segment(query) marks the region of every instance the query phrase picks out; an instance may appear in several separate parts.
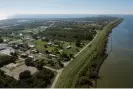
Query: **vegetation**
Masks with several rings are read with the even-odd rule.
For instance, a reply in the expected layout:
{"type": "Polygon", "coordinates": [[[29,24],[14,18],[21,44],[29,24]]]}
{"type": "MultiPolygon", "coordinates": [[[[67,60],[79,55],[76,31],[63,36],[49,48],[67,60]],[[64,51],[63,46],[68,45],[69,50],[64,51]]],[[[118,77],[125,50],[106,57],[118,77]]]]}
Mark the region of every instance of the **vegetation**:
{"type": "Polygon", "coordinates": [[[27,70],[25,70],[25,71],[20,73],[19,75],[19,79],[25,79],[31,77],[31,72],[27,70]]]}
{"type": "Polygon", "coordinates": [[[48,87],[51,83],[53,78],[54,78],[55,75],[54,72],[50,71],[52,70],[45,69],[43,69],[39,71],[32,75],[31,75],[30,71],[27,71],[27,70],[21,73],[20,73],[19,77],[20,75],[20,80],[16,80],[12,77],[10,77],[4,74],[4,72],[0,70],[0,88],[44,88],[48,87]]]}
{"type": "Polygon", "coordinates": [[[44,88],[49,86],[47,85],[50,85],[52,81],[50,80],[54,77],[54,73],[51,71],[47,69],[43,69],[41,70],[38,72],[37,72],[30,77],[27,77],[29,78],[19,80],[19,88],[44,88]]]}
{"type": "Polygon", "coordinates": [[[25,65],[35,67],[39,70],[35,73],[33,74],[32,75],[30,71],[26,70],[19,74],[19,79],[21,80],[16,80],[12,77],[5,75],[3,71],[0,71],[0,87],[17,88],[42,88],[49,87],[54,77],[54,72],[47,69],[44,69],[44,65],[46,65],[56,69],[63,68],[64,66],[63,62],[69,61],[73,59],[67,67],[65,67],[61,75],[59,80],[57,82],[56,87],[81,87],[88,88],[93,86],[92,80],[98,79],[97,72],[98,69],[105,56],[105,52],[104,54],[105,49],[103,49],[105,45],[105,41],[109,32],[112,28],[113,27],[117,25],[117,21],[110,24],[105,27],[103,26],[117,18],[110,18],[106,17],[100,18],[101,17],[95,18],[75,18],[69,19],[69,18],[57,20],[34,20],[23,23],[23,22],[19,24],[13,26],[11,22],[9,27],[5,27],[1,29],[0,30],[0,35],[3,37],[0,37],[0,43],[2,43],[3,39],[7,38],[7,42],[18,40],[22,40],[23,44],[19,44],[19,41],[9,45],[18,51],[14,53],[12,51],[10,54],[11,56],[0,55],[0,67],[10,63],[15,62],[19,55],[23,53],[27,52],[31,50],[31,54],[35,57],[34,61],[33,58],[28,58],[28,54],[24,59],[25,59],[25,65]],[[88,45],[86,49],[83,50],[79,55],[75,57],[74,55],[78,52],[80,51],[80,49],[93,39],[96,34],[97,33],[98,33],[97,37],[88,45]],[[28,44],[32,44],[36,46],[33,48],[28,47],[28,44]],[[102,30],[103,28],[104,27],[104,30],[102,30]],[[47,26],[46,28],[44,27],[47,26]]]}
{"type": "Polygon", "coordinates": [[[12,56],[4,55],[0,55],[0,67],[1,67],[12,62],[15,62],[16,61],[16,57],[12,56]]]}
{"type": "Polygon", "coordinates": [[[78,47],[82,46],[81,45],[81,41],[80,40],[76,40],[75,46],[76,45],[78,47]]]}
{"type": "Polygon", "coordinates": [[[49,28],[44,31],[40,33],[39,32],[39,36],[45,36],[54,40],[58,40],[56,39],[60,40],[67,41],[73,41],[77,39],[84,40],[92,40],[93,39],[93,35],[97,34],[96,33],[96,30],[93,30],[89,28],[88,29],[82,28],[84,29],[79,29],[73,28],[69,30],[64,28],[60,28],[56,27],[57,28],[49,28]]]}
{"type": "Polygon", "coordinates": [[[3,43],[4,42],[2,38],[0,36],[0,43],[3,43]]]}
{"type": "Polygon", "coordinates": [[[0,70],[0,88],[7,88],[18,87],[17,84],[17,80],[16,80],[12,77],[6,76],[3,71],[0,70]]]}
{"type": "Polygon", "coordinates": [[[112,29],[114,27],[118,25],[122,20],[118,19],[120,20],[117,20],[105,26],[103,30],[100,32],[98,34],[96,38],[92,40],[91,44],[91,48],[88,44],[88,47],[81,52],[75,59],[70,62],[71,63],[67,65],[64,69],[57,82],[55,86],[55,87],[60,88],[65,88],[76,87],[77,82],[78,80],[82,75],[85,72],[86,75],[86,71],[88,68],[89,65],[90,67],[91,62],[99,53],[100,50],[101,52],[101,47],[104,46],[105,41],[109,33],[112,29]]]}

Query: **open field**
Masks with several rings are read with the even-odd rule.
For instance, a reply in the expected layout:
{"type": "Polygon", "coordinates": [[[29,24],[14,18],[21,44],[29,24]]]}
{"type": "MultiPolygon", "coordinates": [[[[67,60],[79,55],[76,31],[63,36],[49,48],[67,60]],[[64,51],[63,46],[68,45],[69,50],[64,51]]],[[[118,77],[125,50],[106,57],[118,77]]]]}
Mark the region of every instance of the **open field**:
{"type": "Polygon", "coordinates": [[[28,67],[25,65],[22,65],[18,66],[19,67],[12,69],[10,72],[10,69],[4,68],[5,67],[1,68],[1,69],[6,72],[7,75],[12,76],[16,79],[18,80],[19,78],[19,74],[25,70],[27,70],[31,71],[31,74],[33,74],[37,71],[39,71],[34,67],[28,67]]]}
{"type": "Polygon", "coordinates": [[[70,62],[70,64],[69,64],[65,67],[58,80],[55,86],[55,87],[60,88],[64,88],[75,87],[75,79],[76,81],[78,77],[81,72],[83,72],[82,69],[83,71],[85,67],[86,68],[92,59],[96,56],[99,51],[100,50],[101,50],[100,48],[103,44],[100,44],[102,40],[103,42],[101,43],[104,43],[104,38],[105,39],[106,39],[108,34],[112,29],[114,27],[118,25],[121,21],[120,19],[118,20],[117,20],[105,26],[103,30],[102,31],[98,33],[97,37],[94,39],[93,40],[89,46],[88,44],[88,47],[82,51],[79,55],[77,55],[75,59],[70,62]],[[94,56],[91,56],[92,55],[94,56]]]}

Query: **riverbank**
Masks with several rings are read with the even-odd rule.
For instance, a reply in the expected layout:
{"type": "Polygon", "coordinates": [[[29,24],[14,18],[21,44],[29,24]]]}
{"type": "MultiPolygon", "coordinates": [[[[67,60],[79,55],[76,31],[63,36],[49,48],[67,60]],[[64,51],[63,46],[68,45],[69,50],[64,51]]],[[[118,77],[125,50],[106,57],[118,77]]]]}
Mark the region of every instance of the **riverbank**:
{"type": "Polygon", "coordinates": [[[124,16],[124,21],[117,27],[113,29],[108,38],[108,44],[106,48],[108,53],[111,48],[112,48],[112,50],[109,54],[107,58],[105,60],[100,69],[99,73],[100,79],[97,80],[97,88],[132,88],[133,86],[133,81],[132,77],[133,73],[133,54],[132,56],[133,50],[133,39],[132,41],[133,35],[133,17],[129,16],[124,16]]]}
{"type": "Polygon", "coordinates": [[[66,66],[60,76],[59,79],[58,79],[56,84],[55,87],[60,88],[65,88],[76,87],[76,85],[79,78],[80,80],[80,75],[81,77],[83,73],[84,74],[88,68],[88,67],[91,63],[92,60],[95,59],[101,50],[101,48],[103,45],[104,42],[105,44],[105,39],[106,39],[109,33],[110,31],[111,33],[112,28],[118,25],[122,20],[123,19],[119,19],[111,23],[104,27],[104,29],[100,32],[96,38],[92,40],[91,44],[89,45],[88,46],[85,50],[80,53],[80,55],[79,55],[66,66]]]}

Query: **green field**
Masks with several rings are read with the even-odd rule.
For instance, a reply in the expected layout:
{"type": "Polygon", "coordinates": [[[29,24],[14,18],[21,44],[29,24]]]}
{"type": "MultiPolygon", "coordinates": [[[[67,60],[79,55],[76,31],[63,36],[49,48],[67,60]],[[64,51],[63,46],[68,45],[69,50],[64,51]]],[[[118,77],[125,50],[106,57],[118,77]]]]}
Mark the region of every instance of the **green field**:
{"type": "Polygon", "coordinates": [[[101,43],[104,43],[104,38],[105,39],[106,39],[108,34],[112,29],[114,27],[118,25],[122,20],[118,19],[120,20],[117,20],[105,26],[103,30],[102,31],[98,33],[97,37],[94,38],[96,39],[93,39],[90,45],[92,46],[89,46],[84,50],[77,56],[76,57],[76,58],[69,63],[64,69],[57,82],[55,86],[57,88],[68,88],[75,87],[75,80],[77,80],[77,79],[79,75],[79,73],[80,75],[87,66],[88,68],[88,66],[91,61],[91,59],[93,59],[101,49],[100,48],[103,44],[100,44],[102,40],[103,42],[101,43]]]}
{"type": "MultiPolygon", "coordinates": [[[[76,49],[80,50],[81,48],[76,47],[75,42],[68,42],[64,41],[64,43],[60,45],[64,48],[62,49],[64,53],[68,54],[72,54],[75,55],[78,51],[76,49]],[[65,48],[68,46],[70,45],[72,48],[68,49],[65,48]]],[[[43,41],[39,40],[37,40],[36,39],[35,44],[36,49],[42,52],[45,52],[47,50],[50,52],[54,51],[56,49],[60,50],[60,48],[53,46],[47,46],[47,48],[44,47],[45,44],[46,46],[48,42],[43,41]]],[[[86,40],[82,42],[85,44],[87,44],[88,41],[86,40]]]]}

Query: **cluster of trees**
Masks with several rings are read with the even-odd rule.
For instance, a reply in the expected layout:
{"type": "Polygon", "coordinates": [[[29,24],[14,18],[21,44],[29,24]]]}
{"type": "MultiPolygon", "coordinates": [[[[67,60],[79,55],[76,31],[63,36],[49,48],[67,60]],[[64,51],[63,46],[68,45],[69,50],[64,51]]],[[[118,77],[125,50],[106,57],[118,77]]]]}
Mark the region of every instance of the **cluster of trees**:
{"type": "Polygon", "coordinates": [[[81,47],[81,40],[76,40],[75,44],[77,48],[78,47],[81,47]]]}
{"type": "Polygon", "coordinates": [[[0,88],[9,88],[16,87],[17,88],[18,87],[18,83],[17,80],[16,80],[12,77],[5,75],[3,71],[0,70],[0,88]]]}
{"type": "Polygon", "coordinates": [[[32,75],[31,76],[31,72],[27,70],[21,73],[20,72],[19,78],[20,76],[20,80],[16,80],[12,77],[10,77],[4,74],[4,72],[0,70],[0,88],[44,88],[48,87],[51,83],[51,79],[52,80],[54,76],[54,72],[50,71],[52,70],[45,69],[43,69],[39,71],[32,75]]]}
{"type": "Polygon", "coordinates": [[[90,64],[85,68],[84,68],[80,74],[78,75],[79,79],[78,77],[76,84],[76,87],[88,88],[93,86],[93,85],[92,81],[96,81],[99,77],[100,78],[98,75],[98,74],[100,67],[104,60],[107,56],[106,52],[106,48],[107,40],[109,39],[105,38],[103,39],[101,39],[101,44],[98,45],[97,49],[95,49],[93,53],[90,55],[89,56],[90,60],[90,64]]]}
{"type": "Polygon", "coordinates": [[[0,67],[1,67],[12,62],[15,62],[16,60],[16,56],[12,55],[14,56],[3,55],[0,55],[0,67]]]}
{"type": "Polygon", "coordinates": [[[0,43],[3,43],[4,41],[0,36],[0,43]]]}
{"type": "Polygon", "coordinates": [[[64,52],[61,54],[60,55],[60,56],[63,62],[64,61],[70,61],[71,58],[73,58],[73,54],[68,54],[64,52]]]}
{"type": "Polygon", "coordinates": [[[54,72],[50,71],[52,70],[45,69],[43,69],[39,71],[32,75],[31,75],[30,71],[25,71],[21,73],[20,73],[19,77],[20,76],[19,84],[21,85],[20,88],[43,88],[48,87],[51,83],[51,81],[54,76],[54,72]]]}
{"type": "MultiPolygon", "coordinates": [[[[96,30],[94,30],[87,28],[89,29],[83,29],[85,28],[79,29],[73,28],[69,30],[64,28],[54,27],[53,28],[49,28],[44,31],[40,33],[38,33],[38,36],[42,36],[42,37],[45,36],[54,40],[58,40],[56,39],[60,40],[69,41],[75,41],[76,39],[87,40],[92,40],[94,35],[96,34],[96,30]]],[[[37,35],[32,36],[35,38],[37,37],[37,35]]]]}
{"type": "Polygon", "coordinates": [[[45,64],[43,58],[40,62],[39,60],[37,61],[32,61],[34,60],[30,58],[27,58],[26,60],[25,58],[25,62],[26,66],[31,66],[35,67],[40,70],[44,68],[42,67],[46,65],[45,64]]]}
{"type": "Polygon", "coordinates": [[[78,87],[83,88],[89,88],[93,86],[93,84],[87,76],[81,76],[78,81],[78,83],[76,87],[77,87],[80,88],[78,87]]]}

